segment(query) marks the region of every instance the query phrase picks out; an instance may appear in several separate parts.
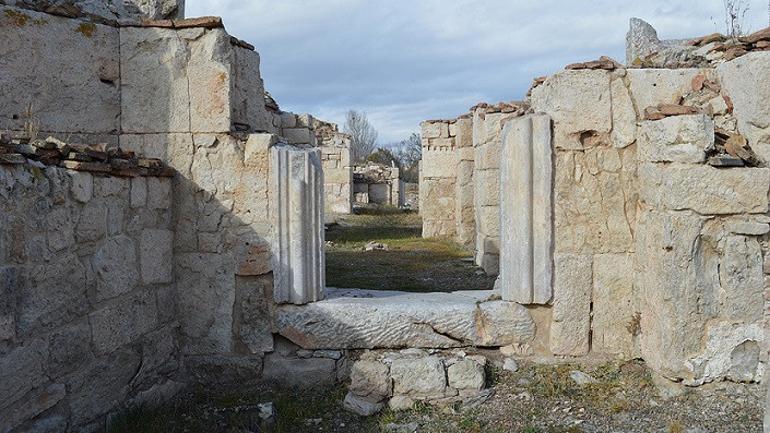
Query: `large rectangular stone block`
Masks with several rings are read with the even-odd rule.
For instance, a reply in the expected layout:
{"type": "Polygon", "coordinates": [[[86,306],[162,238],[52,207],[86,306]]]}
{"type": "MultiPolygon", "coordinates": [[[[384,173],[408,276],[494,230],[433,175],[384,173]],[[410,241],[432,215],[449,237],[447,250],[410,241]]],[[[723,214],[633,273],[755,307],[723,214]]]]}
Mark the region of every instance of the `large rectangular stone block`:
{"type": "Polygon", "coordinates": [[[635,106],[641,116],[645,108],[662,104],[670,104],[677,103],[679,98],[692,91],[691,84],[694,77],[703,71],[699,69],[628,69],[626,77],[635,106]]]}
{"type": "Polygon", "coordinates": [[[551,141],[551,121],[547,115],[534,115],[508,121],[503,132],[503,153],[500,173],[502,186],[508,193],[501,195],[501,232],[500,283],[503,299],[524,304],[546,304],[552,299],[553,269],[553,221],[552,206],[553,186],[552,182],[553,168],[551,141]]]}
{"type": "Polygon", "coordinates": [[[146,229],[142,231],[139,248],[139,252],[142,281],[147,284],[169,283],[173,281],[173,232],[169,230],[157,229],[146,229]]]}
{"type": "Polygon", "coordinates": [[[661,120],[641,122],[638,151],[640,160],[648,162],[662,162],[703,163],[706,158],[706,151],[714,146],[714,121],[708,116],[704,114],[680,116],[669,117],[661,120]]]}
{"type": "Polygon", "coordinates": [[[0,130],[24,131],[26,122],[32,130],[56,133],[91,133],[114,134],[119,130],[120,106],[119,43],[118,30],[113,27],[0,5],[0,38],[3,42],[0,52],[0,93],[2,100],[0,107],[0,130]]]}
{"type": "Polygon", "coordinates": [[[592,350],[597,352],[617,355],[627,357],[634,357],[634,323],[635,319],[634,294],[635,272],[632,254],[600,254],[593,257],[593,289],[592,296],[593,308],[591,325],[592,335],[592,350]]]}
{"type": "Polygon", "coordinates": [[[90,314],[89,318],[93,334],[93,342],[96,352],[100,354],[107,354],[125,345],[135,342],[139,337],[155,328],[158,323],[158,313],[156,299],[153,293],[148,290],[137,294],[129,296],[120,302],[114,303],[90,314]]]}
{"type": "Polygon", "coordinates": [[[640,200],[658,209],[679,210],[691,210],[706,215],[749,213],[766,213],[768,209],[768,185],[770,185],[770,168],[736,168],[724,170],[706,166],[688,166],[676,164],[665,165],[644,163],[639,166],[640,200]]]}
{"type": "Polygon", "coordinates": [[[555,148],[572,149],[581,149],[585,146],[582,141],[583,133],[599,134],[610,133],[612,126],[612,102],[610,88],[610,75],[607,71],[595,70],[576,70],[560,72],[548,78],[544,83],[533,90],[531,100],[532,106],[536,112],[541,112],[549,115],[553,119],[554,129],[554,144],[555,148]]]}
{"type": "Polygon", "coordinates": [[[576,356],[582,356],[588,354],[590,347],[589,338],[591,315],[592,272],[593,265],[591,256],[571,254],[555,254],[554,261],[554,285],[552,319],[550,341],[550,348],[553,355],[576,356]]]}

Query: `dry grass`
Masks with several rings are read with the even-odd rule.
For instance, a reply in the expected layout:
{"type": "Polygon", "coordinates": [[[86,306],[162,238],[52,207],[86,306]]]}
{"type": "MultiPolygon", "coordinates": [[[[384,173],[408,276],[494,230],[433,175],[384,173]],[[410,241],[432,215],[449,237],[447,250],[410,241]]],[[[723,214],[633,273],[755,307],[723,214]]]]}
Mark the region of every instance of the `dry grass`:
{"type": "Polygon", "coordinates": [[[327,269],[327,285],[331,287],[420,292],[432,292],[466,290],[486,290],[492,288],[495,279],[479,272],[478,268],[467,260],[472,254],[459,245],[447,239],[422,239],[421,234],[421,220],[418,214],[387,210],[383,212],[344,217],[337,226],[333,226],[326,232],[326,239],[331,243],[327,247],[326,257],[327,269]],[[388,245],[388,251],[363,251],[366,244],[373,241],[388,245]]]}

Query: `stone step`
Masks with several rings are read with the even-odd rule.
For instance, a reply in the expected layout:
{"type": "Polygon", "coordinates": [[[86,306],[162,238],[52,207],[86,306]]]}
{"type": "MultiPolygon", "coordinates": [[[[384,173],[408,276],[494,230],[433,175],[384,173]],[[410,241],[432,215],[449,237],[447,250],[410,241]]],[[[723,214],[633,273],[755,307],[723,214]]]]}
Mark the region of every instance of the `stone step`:
{"type": "Polygon", "coordinates": [[[326,300],[301,306],[285,305],[278,307],[277,322],[278,333],[305,349],[364,349],[417,347],[426,348],[446,348],[471,346],[486,347],[497,347],[530,341],[535,336],[535,324],[528,310],[519,304],[499,300],[499,293],[492,291],[469,291],[449,293],[412,293],[328,288],[326,300]]]}

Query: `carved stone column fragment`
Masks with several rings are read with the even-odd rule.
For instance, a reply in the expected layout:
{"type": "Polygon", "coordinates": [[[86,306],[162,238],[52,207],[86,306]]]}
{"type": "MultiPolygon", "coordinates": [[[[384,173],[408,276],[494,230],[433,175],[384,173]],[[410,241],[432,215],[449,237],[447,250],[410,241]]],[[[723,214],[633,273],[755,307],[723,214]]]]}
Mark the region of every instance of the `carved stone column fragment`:
{"type": "Polygon", "coordinates": [[[551,301],[553,290],[553,156],[551,145],[551,118],[546,115],[529,115],[506,122],[504,130],[501,164],[501,286],[503,299],[524,304],[546,304],[551,301]]]}
{"type": "Polygon", "coordinates": [[[271,165],[274,208],[273,216],[274,232],[273,240],[274,298],[277,303],[305,304],[323,299],[325,283],[323,196],[323,174],[319,149],[305,149],[288,145],[278,145],[271,148],[271,165]]]}

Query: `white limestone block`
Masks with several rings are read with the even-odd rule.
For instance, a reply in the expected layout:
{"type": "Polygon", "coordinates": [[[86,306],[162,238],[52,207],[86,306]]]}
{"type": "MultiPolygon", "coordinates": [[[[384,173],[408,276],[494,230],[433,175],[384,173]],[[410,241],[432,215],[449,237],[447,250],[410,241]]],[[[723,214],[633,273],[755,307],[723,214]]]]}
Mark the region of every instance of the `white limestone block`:
{"type": "Polygon", "coordinates": [[[23,130],[25,122],[30,121],[40,130],[62,135],[72,133],[113,133],[119,129],[120,108],[119,43],[118,30],[113,27],[0,5],[0,38],[3,42],[0,48],[0,93],[3,99],[0,130],[23,130]]]}
{"type": "Polygon", "coordinates": [[[446,348],[467,346],[496,347],[529,341],[534,337],[535,325],[527,309],[516,303],[501,301],[481,302],[493,294],[487,291],[419,294],[379,291],[327,289],[327,300],[300,306],[283,305],[278,308],[276,323],[279,333],[305,349],[318,349],[337,348],[358,349],[420,347],[446,348]]]}
{"type": "Polygon", "coordinates": [[[531,99],[533,109],[537,112],[541,112],[550,115],[554,124],[554,144],[555,148],[572,149],[580,149],[584,147],[580,140],[583,132],[610,133],[612,126],[612,101],[610,89],[610,75],[607,71],[595,70],[573,70],[560,72],[550,77],[544,83],[533,90],[531,99]]]}
{"type": "Polygon", "coordinates": [[[590,348],[589,343],[590,322],[591,318],[592,266],[592,257],[587,255],[567,254],[556,254],[554,260],[554,280],[553,321],[551,325],[550,348],[553,355],[576,356],[582,356],[588,354],[590,348]]]}
{"type": "Polygon", "coordinates": [[[770,185],[770,168],[743,168],[722,170],[708,166],[683,165],[674,163],[665,165],[644,163],[639,166],[640,200],[656,208],[674,210],[692,210],[705,215],[735,214],[742,213],[766,213],[768,209],[768,185],[770,185]]]}
{"type": "Polygon", "coordinates": [[[670,117],[657,121],[646,121],[641,123],[639,138],[638,154],[641,161],[658,162],[704,163],[706,157],[706,151],[714,146],[714,123],[712,118],[704,114],[670,117]]]}
{"type": "Polygon", "coordinates": [[[717,73],[722,84],[724,93],[731,98],[734,108],[734,114],[738,121],[738,131],[748,139],[750,145],[754,146],[760,143],[770,143],[770,108],[766,102],[770,96],[770,90],[766,84],[766,80],[770,73],[770,52],[751,52],[746,55],[722,64],[717,67],[717,73]]]}

